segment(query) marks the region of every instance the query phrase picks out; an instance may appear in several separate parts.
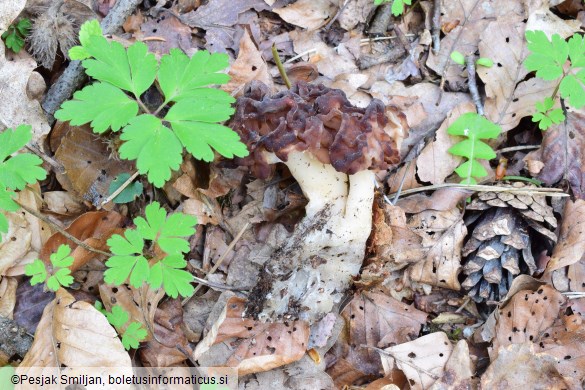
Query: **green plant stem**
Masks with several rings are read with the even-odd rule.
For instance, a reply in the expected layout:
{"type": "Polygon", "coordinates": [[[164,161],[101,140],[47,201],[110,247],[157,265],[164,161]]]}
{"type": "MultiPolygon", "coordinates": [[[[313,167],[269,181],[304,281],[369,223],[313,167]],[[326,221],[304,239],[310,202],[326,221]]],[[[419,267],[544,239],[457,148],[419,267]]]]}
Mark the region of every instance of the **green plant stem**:
{"type": "Polygon", "coordinates": [[[111,257],[113,254],[108,252],[102,251],[89,245],[75,237],[45,216],[35,210],[30,208],[15,200],[15,204],[16,203],[25,211],[39,219],[48,224],[54,229],[68,239],[88,251],[111,257]]]}
{"type": "Polygon", "coordinates": [[[149,114],[151,114],[150,110],[148,109],[144,103],[143,103],[139,97],[136,97],[136,101],[144,113],[149,114]]]}
{"type": "Polygon", "coordinates": [[[276,46],[273,42],[272,49],[272,54],[277,67],[282,78],[284,82],[288,89],[290,89],[292,85],[287,75],[283,65],[278,54],[276,47],[276,46]]]}

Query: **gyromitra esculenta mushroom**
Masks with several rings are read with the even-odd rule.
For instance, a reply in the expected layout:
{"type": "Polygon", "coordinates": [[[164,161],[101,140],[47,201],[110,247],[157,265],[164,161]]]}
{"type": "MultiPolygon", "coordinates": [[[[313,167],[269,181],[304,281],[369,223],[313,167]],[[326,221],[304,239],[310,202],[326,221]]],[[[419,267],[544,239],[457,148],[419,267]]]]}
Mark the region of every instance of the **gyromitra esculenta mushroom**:
{"type": "Polygon", "coordinates": [[[383,102],[374,99],[365,109],[353,106],[342,91],[318,85],[298,83],[289,91],[282,92],[271,97],[267,87],[258,81],[247,85],[245,95],[237,100],[236,113],[230,125],[248,147],[251,155],[236,162],[247,167],[258,178],[265,179],[271,176],[275,163],[284,162],[308,199],[306,215],[296,228],[291,239],[275,252],[262,269],[259,282],[250,295],[247,314],[263,319],[298,318],[314,322],[332,310],[359,271],[364,258],[366,242],[371,231],[375,180],[375,171],[387,169],[401,160],[392,134],[403,129],[404,117],[401,113],[388,119],[383,102]]]}

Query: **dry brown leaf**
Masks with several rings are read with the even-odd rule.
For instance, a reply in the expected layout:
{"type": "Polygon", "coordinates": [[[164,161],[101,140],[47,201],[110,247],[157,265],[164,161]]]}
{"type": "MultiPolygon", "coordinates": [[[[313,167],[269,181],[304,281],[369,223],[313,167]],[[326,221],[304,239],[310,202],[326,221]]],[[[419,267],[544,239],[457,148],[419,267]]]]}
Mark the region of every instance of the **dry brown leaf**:
{"type": "Polygon", "coordinates": [[[574,20],[570,19],[566,20],[562,19],[549,9],[562,1],[557,0],[530,0],[525,2],[529,16],[526,25],[526,29],[531,31],[538,30],[544,31],[549,37],[554,34],[558,34],[565,38],[569,37],[580,30],[581,24],[578,20],[574,20]]]}
{"type": "Polygon", "coordinates": [[[524,19],[526,17],[524,8],[520,2],[510,1],[495,3],[489,0],[463,0],[457,1],[441,0],[441,24],[456,22],[460,23],[441,40],[440,51],[436,54],[431,50],[426,64],[443,78],[453,90],[463,90],[467,80],[462,76],[463,67],[452,62],[450,56],[453,51],[458,51],[464,54],[470,54],[476,51],[479,40],[488,24],[493,20],[497,18],[507,17],[511,22],[524,19]]]}
{"type": "Polygon", "coordinates": [[[17,280],[13,277],[2,277],[0,280],[0,316],[8,318],[13,320],[13,313],[16,302],[16,291],[18,284],[17,280]]]}
{"type": "Polygon", "coordinates": [[[464,389],[470,389],[475,387],[472,382],[472,378],[474,374],[474,365],[471,359],[468,345],[466,340],[459,340],[455,346],[444,368],[444,372],[440,379],[435,382],[431,388],[431,390],[435,390],[464,389]]]}
{"type": "Polygon", "coordinates": [[[421,244],[422,238],[409,229],[406,223],[406,217],[403,210],[399,207],[390,205],[385,203],[382,208],[376,205],[374,207],[373,216],[373,234],[371,240],[371,244],[375,260],[368,258],[368,268],[374,262],[378,263],[381,268],[386,262],[406,264],[418,261],[424,257],[426,251],[421,244]]]}
{"type": "Polygon", "coordinates": [[[231,78],[229,82],[220,88],[236,97],[243,94],[243,89],[245,84],[253,80],[258,80],[264,83],[270,88],[272,88],[272,78],[269,72],[268,67],[261,54],[250,36],[248,30],[244,30],[244,34],[240,40],[238,56],[231,66],[228,73],[231,78]]]}
{"type": "Polygon", "coordinates": [[[544,338],[549,336],[546,332],[552,325],[557,318],[561,307],[565,302],[565,298],[559,292],[549,285],[544,285],[536,291],[524,290],[517,292],[506,305],[502,307],[496,312],[494,317],[496,321],[495,336],[490,353],[492,360],[496,358],[500,352],[500,349],[506,347],[511,344],[521,344],[527,342],[531,342],[538,343],[544,338]],[[534,320],[537,317],[538,321],[534,320]]]}
{"type": "Polygon", "coordinates": [[[585,328],[584,319],[580,316],[576,314],[565,315],[558,319],[552,329],[548,330],[548,337],[544,337],[541,342],[534,346],[538,352],[543,352],[554,356],[558,362],[556,367],[559,373],[564,377],[567,382],[572,384],[572,388],[579,388],[585,379],[585,328]]]}
{"type": "MultiPolygon", "coordinates": [[[[156,310],[154,320],[154,339],[146,343],[139,351],[140,357],[145,366],[154,367],[172,367],[180,365],[187,359],[192,352],[183,329],[183,311],[180,300],[176,299],[170,299],[163,302],[156,310]]],[[[147,299],[146,298],[143,291],[143,299],[147,299]]]]}
{"type": "MultiPolygon", "coordinates": [[[[28,124],[32,126],[32,142],[42,147],[44,139],[50,130],[45,114],[41,107],[39,100],[43,95],[28,96],[28,83],[38,81],[38,76],[34,70],[37,66],[36,61],[23,50],[17,55],[7,51],[2,40],[0,44],[0,84],[2,88],[2,96],[3,102],[0,106],[0,132],[8,127],[15,128],[22,124],[28,124]]],[[[1,7],[8,7],[9,2],[4,2],[1,7]]],[[[21,1],[16,1],[14,11],[21,1]]],[[[0,20],[5,16],[0,11],[0,20]]],[[[10,8],[14,7],[11,3],[10,8]]]]}
{"type": "Polygon", "coordinates": [[[108,322],[105,316],[87,302],[76,301],[74,297],[62,288],[57,291],[56,297],[45,309],[35,334],[33,345],[24,358],[17,370],[17,374],[26,374],[33,367],[58,367],[62,364],[69,368],[82,367],[109,367],[126,368],[131,367],[131,361],[120,340],[115,330],[108,322]]]}
{"type": "Polygon", "coordinates": [[[152,290],[148,284],[144,284],[138,289],[127,285],[113,286],[102,283],[99,286],[100,297],[106,309],[111,312],[113,305],[118,305],[129,314],[129,321],[117,330],[119,334],[123,334],[130,323],[136,321],[141,323],[143,328],[147,330],[148,334],[143,341],[150,341],[152,338],[152,334],[155,327],[154,319],[156,310],[159,302],[164,295],[164,289],[152,290]]]}
{"type": "Polygon", "coordinates": [[[140,30],[141,31],[140,38],[144,40],[150,51],[160,55],[167,54],[173,48],[179,48],[185,52],[189,52],[192,46],[191,35],[191,29],[178,18],[171,13],[161,13],[159,17],[149,20],[141,25],[140,30]]]}
{"type": "Polygon", "coordinates": [[[343,43],[336,49],[323,42],[319,35],[311,31],[306,31],[292,30],[289,35],[293,42],[295,53],[300,54],[310,52],[309,61],[317,66],[318,71],[327,78],[333,80],[337,75],[347,73],[358,73],[358,68],[355,62],[356,58],[346,47],[359,42],[359,37],[343,43]]]}
{"type": "Polygon", "coordinates": [[[368,18],[375,8],[374,2],[369,0],[358,0],[345,3],[339,15],[337,20],[342,28],[349,31],[355,28],[358,24],[367,22],[368,18]]]}
{"type": "Polygon", "coordinates": [[[384,366],[385,372],[389,372],[395,364],[405,375],[412,390],[423,390],[429,388],[432,384],[443,376],[444,372],[444,368],[453,350],[453,347],[446,334],[442,332],[436,332],[418,338],[412,341],[384,349],[387,353],[380,353],[384,366]]]}
{"type": "Polygon", "coordinates": [[[546,132],[541,146],[543,167],[539,174],[538,178],[551,186],[562,179],[568,180],[573,193],[577,198],[585,199],[585,169],[583,168],[585,164],[585,114],[582,112],[568,112],[566,116],[566,121],[560,124],[551,126],[546,132]]]}
{"type": "Polygon", "coordinates": [[[520,344],[514,344],[502,349],[497,359],[492,362],[485,373],[481,376],[481,388],[488,389],[504,390],[521,384],[522,388],[531,389],[547,389],[554,390],[569,389],[573,388],[562,378],[557,369],[557,362],[555,358],[545,353],[535,353],[534,344],[528,342],[520,344]]]}
{"type": "Polygon", "coordinates": [[[109,187],[112,180],[121,173],[133,174],[132,164],[127,161],[122,161],[113,157],[106,141],[100,140],[99,135],[93,133],[89,125],[81,126],[70,126],[69,122],[61,122],[56,125],[57,132],[61,135],[65,134],[61,139],[54,158],[65,167],[65,174],[57,174],[57,178],[65,190],[71,191],[96,206],[100,204],[109,194],[109,187]]]}
{"type": "Polygon", "coordinates": [[[329,0],[299,0],[283,8],[272,9],[272,11],[278,14],[285,22],[310,30],[314,30],[326,24],[329,18],[335,15],[338,8],[336,2],[329,0]]]}
{"type": "Polygon", "coordinates": [[[67,216],[78,215],[85,211],[85,206],[69,192],[63,191],[48,191],[43,193],[43,198],[47,206],[47,210],[53,213],[67,216]]]}
{"type": "Polygon", "coordinates": [[[351,385],[361,377],[381,374],[382,364],[378,352],[368,347],[384,348],[388,346],[406,342],[417,336],[428,315],[418,310],[413,306],[402,303],[379,290],[375,292],[363,292],[355,296],[342,312],[342,316],[346,323],[346,330],[336,344],[337,364],[341,364],[342,370],[334,366],[328,372],[334,379],[337,386],[351,385]]]}
{"type": "Polygon", "coordinates": [[[585,251],[585,200],[578,199],[573,202],[569,200],[565,204],[559,238],[549,262],[548,262],[546,271],[551,272],[566,266],[574,264],[580,261],[585,251]]]}
{"type": "Polygon", "coordinates": [[[444,183],[447,176],[451,175],[454,171],[461,163],[463,159],[448,152],[448,149],[463,139],[461,138],[447,134],[448,127],[463,114],[469,112],[475,112],[475,106],[471,103],[465,103],[454,108],[436,132],[435,140],[429,143],[422,151],[416,161],[418,176],[422,182],[430,182],[433,184],[439,184],[444,183]]]}
{"type": "Polygon", "coordinates": [[[238,368],[239,375],[247,375],[253,373],[267,371],[296,361],[303,357],[308,343],[309,333],[309,324],[304,321],[293,321],[281,323],[264,323],[243,317],[246,301],[240,298],[233,297],[228,300],[222,313],[206,336],[197,346],[193,355],[194,360],[199,359],[212,345],[230,341],[231,355],[222,365],[238,368]]]}
{"type": "Polygon", "coordinates": [[[408,272],[410,279],[417,282],[439,287],[444,287],[459,291],[461,287],[457,277],[461,269],[461,250],[467,231],[466,227],[457,209],[453,209],[449,211],[425,211],[414,216],[409,224],[423,238],[423,244],[428,250],[424,259],[410,266],[408,272]]]}
{"type": "MultiPolygon", "coordinates": [[[[117,212],[111,211],[97,211],[86,213],[77,218],[70,226],[64,229],[69,233],[86,244],[98,250],[105,251],[108,249],[106,242],[113,234],[119,234],[123,232],[121,228],[123,221],[123,216],[117,212]]],[[[55,252],[61,244],[68,244],[72,249],[71,255],[74,259],[74,263],[69,267],[73,273],[94,257],[102,255],[89,251],[74,243],[60,233],[54,233],[43,247],[40,253],[40,259],[50,266],[50,255],[55,252]]]]}

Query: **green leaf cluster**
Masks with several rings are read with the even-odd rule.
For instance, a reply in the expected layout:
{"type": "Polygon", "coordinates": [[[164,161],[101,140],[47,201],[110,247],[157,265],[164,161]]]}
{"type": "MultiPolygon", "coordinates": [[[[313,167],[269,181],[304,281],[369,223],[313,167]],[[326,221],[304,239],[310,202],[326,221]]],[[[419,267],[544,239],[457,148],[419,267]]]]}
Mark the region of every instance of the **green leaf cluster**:
{"type": "Polygon", "coordinates": [[[52,271],[49,272],[44,262],[39,259],[25,266],[25,275],[32,276],[30,282],[32,286],[46,281],[47,288],[52,291],[57,291],[61,286],[66,287],[70,286],[74,282],[69,267],[73,264],[74,260],[71,255],[71,248],[67,245],[63,244],[58,247],[56,252],[50,255],[50,259],[52,266],[52,271]]]}
{"type": "Polygon", "coordinates": [[[124,330],[121,336],[122,344],[126,350],[137,349],[140,342],[146,338],[148,334],[147,330],[143,327],[141,323],[137,321],[132,322],[124,329],[124,326],[129,322],[129,313],[124,310],[121,306],[117,305],[112,306],[111,312],[106,311],[100,302],[96,300],[95,305],[96,309],[106,316],[109,323],[119,332],[123,329],[124,330]]]}
{"type": "MultiPolygon", "coordinates": [[[[391,10],[393,15],[395,16],[399,16],[403,14],[404,10],[404,5],[410,5],[412,4],[412,0],[393,0],[392,2],[392,6],[391,10]]],[[[374,4],[376,5],[380,5],[388,2],[392,0],[374,0],[374,4]]]]}
{"type": "Polygon", "coordinates": [[[183,258],[183,253],[189,252],[189,243],[186,238],[194,234],[197,221],[195,217],[179,213],[168,216],[165,210],[161,207],[157,201],[145,207],[145,218],[139,217],[133,219],[137,229],[128,229],[124,232],[124,236],[114,234],[107,242],[113,255],[106,263],[107,269],[104,274],[104,279],[106,283],[119,285],[127,282],[135,287],[140,287],[144,282],[148,283],[155,289],[162,287],[169,296],[175,298],[179,295],[184,296],[190,296],[194,290],[191,284],[193,279],[191,274],[185,270],[186,262],[183,258]],[[147,241],[151,242],[149,251],[153,256],[144,255],[144,247],[147,241]]]}
{"type": "Polygon", "coordinates": [[[148,181],[161,188],[170,177],[172,170],[177,170],[182,160],[183,148],[199,160],[213,161],[215,151],[228,158],[248,156],[246,147],[234,131],[220,123],[230,118],[234,111],[232,104],[235,100],[227,93],[209,86],[228,83],[229,75],[220,72],[228,66],[228,55],[199,51],[190,58],[178,49],[173,49],[158,62],[143,42],[137,42],[125,49],[119,42],[109,42],[103,35],[98,22],[93,20],[83,24],[80,31],[80,46],[73,47],[69,53],[71,59],[81,60],[87,74],[97,81],[74,94],[73,100],[65,102],[55,114],[56,118],[77,125],[90,123],[95,133],[103,133],[110,129],[115,132],[121,131],[120,139],[125,141],[119,151],[122,159],[135,160],[139,172],[148,175],[148,181]],[[163,95],[163,103],[151,112],[139,98],[155,83],[163,95]]]}
{"type": "MultiPolygon", "coordinates": [[[[0,134],[0,211],[12,212],[17,211],[20,207],[13,199],[16,195],[14,191],[23,190],[27,184],[32,184],[38,181],[46,178],[46,172],[41,166],[42,160],[34,154],[26,153],[15,154],[31,140],[32,136],[31,126],[27,125],[21,125],[14,129],[9,128],[0,134]]],[[[5,215],[0,212],[0,233],[4,233],[8,232],[8,221],[5,215]]]]}
{"type": "Polygon", "coordinates": [[[532,120],[534,122],[538,122],[540,130],[545,130],[549,128],[552,124],[559,124],[565,120],[565,116],[562,109],[558,108],[553,110],[554,103],[553,99],[547,96],[544,101],[536,103],[536,109],[539,111],[533,115],[532,120]]]}
{"type": "Polygon", "coordinates": [[[487,177],[487,172],[477,159],[484,159],[489,160],[495,158],[496,154],[492,148],[481,140],[484,139],[496,139],[501,132],[501,128],[484,117],[476,113],[465,113],[458,118],[447,130],[448,134],[453,135],[466,137],[467,138],[453,146],[448,150],[451,154],[467,158],[467,161],[454,170],[463,179],[461,183],[466,184],[477,184],[476,178],[487,177]]]}
{"type": "Polygon", "coordinates": [[[1,36],[2,40],[4,40],[6,47],[16,53],[20,52],[24,46],[26,37],[29,35],[32,24],[30,20],[26,18],[22,18],[17,22],[12,24],[1,36]]]}
{"type": "MultiPolygon", "coordinates": [[[[585,41],[582,35],[575,34],[567,42],[558,34],[553,34],[550,41],[543,31],[526,31],[525,35],[530,53],[523,64],[527,70],[536,72],[536,76],[545,80],[560,80],[558,88],[561,98],[566,99],[569,105],[577,109],[585,107],[585,41]],[[569,59],[570,63],[567,70],[564,69],[569,59]]],[[[541,129],[545,130],[553,123],[560,123],[565,116],[555,110],[548,112],[553,107],[547,100],[536,106],[538,113],[533,116],[533,121],[538,122],[541,129]]]]}

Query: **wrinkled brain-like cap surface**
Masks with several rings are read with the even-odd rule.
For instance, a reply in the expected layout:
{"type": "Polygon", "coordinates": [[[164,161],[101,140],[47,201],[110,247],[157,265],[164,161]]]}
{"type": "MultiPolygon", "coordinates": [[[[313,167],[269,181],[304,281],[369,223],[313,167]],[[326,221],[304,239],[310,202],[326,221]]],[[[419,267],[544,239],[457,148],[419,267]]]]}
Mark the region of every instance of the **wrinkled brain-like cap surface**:
{"type": "Polygon", "coordinates": [[[375,99],[365,108],[359,108],[352,105],[341,90],[299,82],[290,90],[269,97],[268,87],[256,80],[246,86],[245,94],[237,101],[236,112],[230,124],[231,128],[238,133],[250,151],[250,155],[245,158],[235,159],[238,164],[248,166],[256,177],[264,179],[271,175],[272,170],[263,152],[272,152],[283,161],[287,162],[289,153],[296,151],[308,151],[324,164],[331,164],[337,171],[352,174],[365,169],[383,170],[401,161],[394,139],[390,136],[397,128],[401,128],[405,120],[390,121],[385,114],[385,105],[380,101],[375,99]]]}

